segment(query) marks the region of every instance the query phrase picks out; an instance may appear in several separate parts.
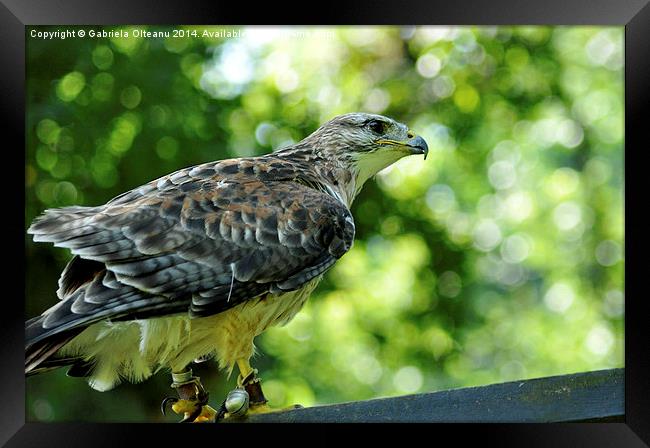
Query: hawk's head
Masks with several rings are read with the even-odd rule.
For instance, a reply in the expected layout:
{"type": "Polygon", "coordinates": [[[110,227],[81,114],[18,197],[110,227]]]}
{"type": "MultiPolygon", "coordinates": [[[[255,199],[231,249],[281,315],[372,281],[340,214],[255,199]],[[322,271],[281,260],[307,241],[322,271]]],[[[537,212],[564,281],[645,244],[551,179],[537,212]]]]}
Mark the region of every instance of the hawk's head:
{"type": "Polygon", "coordinates": [[[422,137],[418,136],[405,125],[385,116],[363,113],[351,113],[338,116],[323,125],[303,141],[326,160],[332,162],[348,171],[352,174],[351,191],[352,198],[356,195],[366,181],[383,169],[405,156],[423,153],[425,160],[428,153],[428,145],[422,137]]]}

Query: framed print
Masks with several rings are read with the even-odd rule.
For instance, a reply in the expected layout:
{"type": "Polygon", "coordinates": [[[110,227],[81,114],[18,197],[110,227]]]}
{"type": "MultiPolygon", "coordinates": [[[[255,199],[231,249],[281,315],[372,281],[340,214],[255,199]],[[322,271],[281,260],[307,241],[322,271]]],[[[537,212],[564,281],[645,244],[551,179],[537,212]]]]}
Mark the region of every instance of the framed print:
{"type": "Polygon", "coordinates": [[[13,314],[6,313],[5,394],[8,413],[2,435],[10,446],[74,439],[80,445],[124,438],[106,427],[173,435],[178,425],[123,426],[127,423],[235,422],[217,429],[236,432],[258,422],[494,423],[477,429],[502,444],[541,443],[640,446],[647,441],[647,358],[638,289],[640,218],[644,187],[639,183],[641,114],[647,106],[648,5],[633,1],[623,3],[523,5],[513,1],[481,8],[413,3],[410,9],[394,5],[350,6],[324,12],[322,24],[260,25],[231,5],[162,5],[158,8],[70,2],[51,11],[41,2],[2,5],[5,78],[5,121],[17,139],[16,181],[25,186],[7,199],[25,219],[12,227],[25,255],[24,271],[11,276],[13,314]]]}

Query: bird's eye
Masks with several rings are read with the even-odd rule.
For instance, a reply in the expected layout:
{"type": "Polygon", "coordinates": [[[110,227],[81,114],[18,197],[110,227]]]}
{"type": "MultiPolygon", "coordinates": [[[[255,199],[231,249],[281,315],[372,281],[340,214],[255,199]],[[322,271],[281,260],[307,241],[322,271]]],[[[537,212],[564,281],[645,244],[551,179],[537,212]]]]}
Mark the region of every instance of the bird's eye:
{"type": "Polygon", "coordinates": [[[382,121],[373,120],[368,123],[368,125],[369,129],[373,132],[380,135],[384,133],[384,127],[385,129],[384,123],[380,122],[382,121]]]}

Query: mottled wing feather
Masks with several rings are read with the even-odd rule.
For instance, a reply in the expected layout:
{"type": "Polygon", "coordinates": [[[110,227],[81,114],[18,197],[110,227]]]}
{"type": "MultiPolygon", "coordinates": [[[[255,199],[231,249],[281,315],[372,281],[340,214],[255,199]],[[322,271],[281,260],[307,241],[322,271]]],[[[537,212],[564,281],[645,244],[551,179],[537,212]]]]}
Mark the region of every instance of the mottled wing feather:
{"type": "Polygon", "coordinates": [[[325,271],[352,246],[354,226],[350,212],[342,203],[332,197],[298,182],[300,174],[299,167],[271,156],[257,159],[235,159],[184,169],[119,196],[99,208],[72,207],[48,211],[29,228],[36,241],[47,241],[70,249],[76,256],[61,277],[58,294],[62,302],[48,311],[41,319],[43,330],[32,333],[32,341],[103,319],[120,319],[167,314],[189,310],[192,316],[204,316],[222,311],[240,302],[265,293],[294,290],[325,271]]]}

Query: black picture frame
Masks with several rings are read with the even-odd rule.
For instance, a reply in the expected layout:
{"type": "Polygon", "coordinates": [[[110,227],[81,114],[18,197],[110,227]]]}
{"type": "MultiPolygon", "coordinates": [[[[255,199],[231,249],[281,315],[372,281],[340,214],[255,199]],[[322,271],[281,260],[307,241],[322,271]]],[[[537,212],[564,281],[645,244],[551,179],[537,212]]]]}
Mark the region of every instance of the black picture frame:
{"type": "Polygon", "coordinates": [[[245,425],[202,425],[70,424],[25,423],[24,334],[24,265],[16,261],[24,247],[24,180],[23,176],[25,137],[25,26],[60,24],[258,24],[262,22],[278,24],[467,24],[614,25],[625,26],[625,194],[625,239],[633,243],[626,246],[625,378],[625,423],[542,424],[538,425],[440,425],[410,429],[376,425],[364,429],[381,436],[386,430],[415,443],[414,430],[421,430],[427,444],[443,443],[447,436],[461,446],[478,434],[483,444],[491,442],[499,446],[572,446],[610,447],[643,446],[650,442],[650,352],[646,347],[649,326],[642,321],[649,315],[642,312],[645,298],[641,291],[642,270],[649,265],[642,260],[645,238],[642,222],[646,202],[641,170],[643,153],[647,148],[644,117],[650,103],[650,7],[647,0],[569,0],[411,1],[405,2],[381,0],[370,2],[332,1],[289,6],[272,2],[246,3],[195,0],[150,2],[131,0],[0,0],[0,62],[2,70],[0,90],[4,151],[2,160],[4,221],[3,243],[11,245],[4,250],[3,289],[0,312],[2,335],[0,346],[0,443],[9,446],[115,446],[121,443],[133,445],[138,439],[150,444],[154,438],[170,444],[206,436],[214,443],[224,443],[224,437],[239,436],[234,443],[266,443],[268,439],[295,444],[311,443],[317,433],[321,442],[350,426],[340,425],[321,431],[310,427],[307,433],[288,427],[277,428],[279,439],[272,435],[270,424],[255,432],[245,425]]]}

